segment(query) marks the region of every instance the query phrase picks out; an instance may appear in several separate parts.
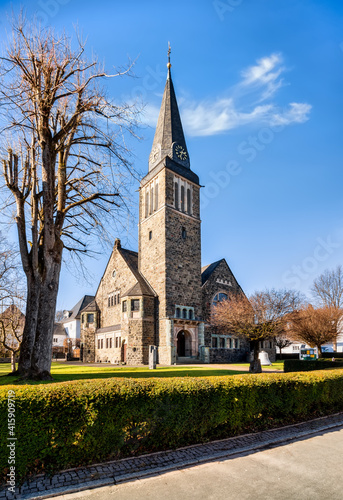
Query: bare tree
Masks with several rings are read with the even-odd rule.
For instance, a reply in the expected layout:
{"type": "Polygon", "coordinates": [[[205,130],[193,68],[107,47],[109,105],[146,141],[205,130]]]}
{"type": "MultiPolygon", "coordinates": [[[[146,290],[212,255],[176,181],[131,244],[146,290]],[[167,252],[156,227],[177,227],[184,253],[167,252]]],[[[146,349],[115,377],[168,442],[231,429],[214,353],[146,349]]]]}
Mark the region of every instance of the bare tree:
{"type": "Polygon", "coordinates": [[[56,311],[55,317],[55,321],[59,323],[60,322],[64,319],[64,314],[62,310],[57,310],[59,311],[56,311]]]}
{"type": "MultiPolygon", "coordinates": [[[[336,268],[331,270],[327,269],[319,276],[314,281],[311,290],[313,296],[317,304],[322,307],[328,306],[329,307],[334,307],[338,309],[343,307],[343,268],[339,264],[336,268]]],[[[337,350],[337,335],[334,344],[334,350],[337,350]]],[[[339,327],[339,317],[336,323],[337,333],[339,333],[338,329],[339,327]]]]}
{"type": "Polygon", "coordinates": [[[283,333],[281,333],[275,337],[274,336],[274,340],[276,347],[278,347],[280,351],[280,359],[282,359],[282,349],[288,347],[293,344],[293,341],[289,338],[283,333]]]}
{"type": "Polygon", "coordinates": [[[220,302],[213,310],[211,322],[216,326],[236,335],[245,338],[253,344],[254,358],[250,365],[250,371],[256,373],[262,372],[259,357],[259,349],[260,341],[272,339],[283,332],[285,327],[284,321],[284,317],[298,308],[304,298],[298,292],[291,290],[278,290],[272,289],[254,293],[248,299],[242,294],[230,296],[229,300],[220,302]]]}
{"type": "Polygon", "coordinates": [[[340,308],[343,307],[343,268],[339,264],[336,268],[331,270],[327,269],[319,276],[315,279],[311,288],[312,294],[319,306],[324,306],[340,308]]]}
{"type": "Polygon", "coordinates": [[[290,316],[290,332],[291,338],[296,341],[301,341],[313,347],[317,347],[321,355],[322,353],[322,345],[328,342],[334,342],[337,337],[337,323],[341,317],[343,312],[342,310],[335,307],[327,306],[315,309],[312,305],[308,305],[290,316]]]}
{"type": "Polygon", "coordinates": [[[16,369],[15,362],[15,355],[19,352],[20,348],[25,320],[25,316],[17,306],[17,305],[13,303],[0,314],[0,342],[6,351],[10,352],[11,356],[11,367],[13,373],[16,369]]]}
{"type": "Polygon", "coordinates": [[[75,252],[87,252],[87,238],[90,233],[101,234],[117,220],[125,207],[124,199],[126,187],[134,172],[129,161],[129,152],[123,136],[125,131],[134,135],[135,110],[128,106],[120,106],[109,99],[100,84],[107,78],[125,73],[108,74],[93,60],[87,61],[84,43],[79,39],[74,44],[66,35],[58,36],[50,29],[42,29],[20,20],[14,23],[12,38],[0,65],[0,102],[2,137],[7,137],[7,158],[3,159],[4,182],[16,206],[16,220],[22,265],[27,278],[27,302],[26,319],[17,373],[25,377],[40,379],[51,379],[50,371],[54,321],[63,249],[75,252]]]}
{"type": "Polygon", "coordinates": [[[0,232],[0,303],[2,304],[10,302],[13,296],[13,292],[18,280],[18,253],[3,235],[0,232]]]}

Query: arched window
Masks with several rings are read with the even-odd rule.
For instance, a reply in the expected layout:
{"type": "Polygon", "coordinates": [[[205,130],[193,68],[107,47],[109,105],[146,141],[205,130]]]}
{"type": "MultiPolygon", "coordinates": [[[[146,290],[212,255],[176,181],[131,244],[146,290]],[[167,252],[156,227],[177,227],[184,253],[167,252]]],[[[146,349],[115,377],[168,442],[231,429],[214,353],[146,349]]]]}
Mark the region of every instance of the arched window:
{"type": "Polygon", "coordinates": [[[217,293],[214,298],[212,303],[213,305],[217,305],[220,302],[228,299],[228,295],[225,293],[219,292],[221,293],[217,293]]]}
{"type": "Polygon", "coordinates": [[[149,192],[147,188],[145,196],[145,217],[148,217],[149,213],[149,192]]]}
{"type": "Polygon", "coordinates": [[[155,203],[154,207],[155,211],[158,210],[158,183],[156,183],[155,188],[155,203]]]}
{"type": "Polygon", "coordinates": [[[181,211],[184,212],[185,210],[185,191],[184,186],[181,186],[181,211]]]}
{"type": "Polygon", "coordinates": [[[187,190],[187,213],[191,215],[192,214],[191,199],[191,192],[189,188],[187,190]]]}
{"type": "Polygon", "coordinates": [[[176,317],[179,318],[180,318],[181,314],[180,308],[176,308],[176,317]]]}
{"type": "Polygon", "coordinates": [[[182,239],[186,239],[187,233],[185,227],[182,227],[181,236],[182,234],[182,239]]]}
{"type": "Polygon", "coordinates": [[[154,196],[154,190],[153,186],[151,186],[150,191],[150,207],[149,214],[152,214],[153,210],[154,196]]]}
{"type": "Polygon", "coordinates": [[[193,311],[191,308],[189,311],[189,319],[192,320],[193,318],[193,311]]]}
{"type": "Polygon", "coordinates": [[[179,207],[179,195],[178,184],[176,181],[174,184],[174,197],[175,207],[178,211],[179,207]]]}
{"type": "Polygon", "coordinates": [[[186,319],[187,319],[187,310],[185,309],[183,309],[183,318],[186,319]]]}

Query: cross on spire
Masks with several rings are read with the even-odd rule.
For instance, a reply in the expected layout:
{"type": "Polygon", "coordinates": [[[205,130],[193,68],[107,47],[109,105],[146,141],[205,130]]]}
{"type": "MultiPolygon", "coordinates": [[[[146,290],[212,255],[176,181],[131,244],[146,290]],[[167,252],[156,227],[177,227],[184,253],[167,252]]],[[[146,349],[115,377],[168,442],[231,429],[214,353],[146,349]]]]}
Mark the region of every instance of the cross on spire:
{"type": "Polygon", "coordinates": [[[168,62],[167,66],[169,70],[171,66],[170,58],[171,50],[170,42],[168,42],[168,62]]]}

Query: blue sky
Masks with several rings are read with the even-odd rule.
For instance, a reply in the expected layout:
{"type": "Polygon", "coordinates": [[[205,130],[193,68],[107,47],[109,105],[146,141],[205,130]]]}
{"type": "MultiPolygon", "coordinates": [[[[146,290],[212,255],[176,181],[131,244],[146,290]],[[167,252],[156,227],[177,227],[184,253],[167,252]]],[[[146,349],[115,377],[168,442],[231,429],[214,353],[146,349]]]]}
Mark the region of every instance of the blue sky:
{"type": "MultiPolygon", "coordinates": [[[[202,255],[204,265],[225,257],[246,294],[267,287],[295,287],[307,293],[314,278],[325,269],[343,263],[342,134],[343,96],[343,4],[337,1],[256,0],[138,1],[40,0],[24,2],[27,14],[35,15],[43,22],[72,33],[76,24],[87,39],[88,50],[97,54],[109,69],[127,64],[128,58],[136,61],[134,69],[136,78],[118,78],[109,82],[109,92],[118,102],[139,100],[145,103],[141,141],[131,142],[135,166],[144,176],[148,167],[148,159],[166,76],[167,44],[172,46],[172,74],[178,99],[193,170],[199,175],[202,188],[202,255]]],[[[57,308],[71,308],[84,293],[95,293],[111,250],[107,247],[97,259],[86,259],[88,283],[70,266],[63,269],[57,308]]],[[[137,249],[137,216],[127,220],[127,228],[118,235],[127,248],[137,249]]],[[[8,27],[6,13],[20,9],[20,2],[0,1],[1,38],[8,27]]],[[[137,184],[131,194],[138,202],[137,184]]]]}

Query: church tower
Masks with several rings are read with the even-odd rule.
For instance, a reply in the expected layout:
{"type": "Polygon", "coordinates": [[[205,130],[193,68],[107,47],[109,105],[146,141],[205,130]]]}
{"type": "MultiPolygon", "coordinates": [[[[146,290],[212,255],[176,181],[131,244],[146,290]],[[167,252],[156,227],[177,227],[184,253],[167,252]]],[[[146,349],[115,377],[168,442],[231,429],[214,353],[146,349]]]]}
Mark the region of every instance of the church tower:
{"type": "Polygon", "coordinates": [[[158,347],[158,356],[160,364],[171,364],[181,357],[197,357],[199,350],[199,346],[204,344],[204,325],[202,321],[200,211],[199,195],[200,188],[198,176],[190,169],[190,161],[171,76],[170,49],[168,55],[168,73],[152,148],[149,160],[149,170],[140,185],[139,232],[139,270],[158,296],[156,307],[156,329],[155,342],[158,347]]]}

